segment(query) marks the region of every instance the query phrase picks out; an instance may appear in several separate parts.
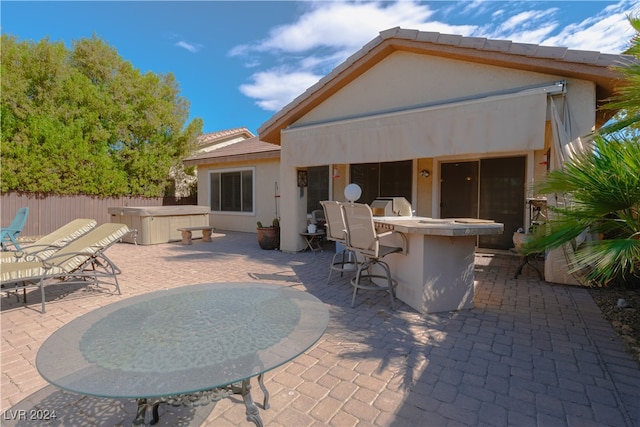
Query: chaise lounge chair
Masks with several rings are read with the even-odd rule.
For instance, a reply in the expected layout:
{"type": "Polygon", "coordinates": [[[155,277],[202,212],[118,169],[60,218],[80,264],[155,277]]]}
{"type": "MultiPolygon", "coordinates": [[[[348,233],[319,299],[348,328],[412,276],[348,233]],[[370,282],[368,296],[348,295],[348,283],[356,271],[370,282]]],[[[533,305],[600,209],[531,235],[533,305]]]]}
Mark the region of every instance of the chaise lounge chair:
{"type": "Polygon", "coordinates": [[[18,210],[15,216],[8,228],[2,227],[0,233],[0,245],[3,251],[7,250],[6,243],[12,243],[19,252],[21,248],[17,241],[18,236],[24,227],[28,216],[29,211],[28,207],[23,207],[18,210]]]}
{"type": "Polygon", "coordinates": [[[0,263],[32,261],[43,261],[50,257],[67,244],[96,227],[96,221],[92,219],[79,218],[73,220],[61,227],[37,240],[32,244],[19,251],[12,251],[0,252],[0,263]]]}
{"type": "Polygon", "coordinates": [[[120,290],[117,278],[121,271],[105,254],[106,250],[127,234],[135,232],[123,224],[113,223],[107,223],[99,226],[65,246],[44,261],[30,261],[3,263],[0,274],[2,287],[1,292],[9,292],[27,288],[40,287],[42,302],[42,313],[45,313],[45,287],[57,283],[77,283],[98,285],[103,284],[111,285],[120,294],[120,290]]]}

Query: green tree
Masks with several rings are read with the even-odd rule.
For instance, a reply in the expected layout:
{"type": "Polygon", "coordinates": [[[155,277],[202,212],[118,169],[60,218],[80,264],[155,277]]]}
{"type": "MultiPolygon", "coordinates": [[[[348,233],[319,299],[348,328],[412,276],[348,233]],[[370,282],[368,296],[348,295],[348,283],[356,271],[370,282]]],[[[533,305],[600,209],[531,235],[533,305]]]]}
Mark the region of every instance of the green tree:
{"type": "Polygon", "coordinates": [[[630,21],[636,32],[628,52],[639,60],[634,63],[617,69],[623,74],[623,81],[616,95],[605,107],[614,110],[622,109],[613,123],[594,135],[592,149],[579,154],[565,163],[563,168],[551,172],[537,190],[542,193],[560,195],[560,199],[568,202],[563,206],[549,208],[553,215],[545,227],[541,227],[534,239],[525,244],[523,250],[530,253],[542,252],[547,249],[571,245],[573,270],[581,275],[587,283],[600,286],[613,285],[640,285],[640,143],[637,136],[640,126],[640,20],[630,16],[630,21]]]}
{"type": "Polygon", "coordinates": [[[182,97],[173,74],[159,75],[149,72],[144,74],[122,59],[115,50],[96,37],[75,41],[70,51],[61,42],[51,42],[47,39],[36,42],[18,41],[14,36],[2,35],[1,79],[2,151],[1,190],[62,194],[162,196],[169,183],[169,170],[191,152],[195,139],[202,131],[202,119],[195,119],[188,123],[189,103],[182,97]]]}

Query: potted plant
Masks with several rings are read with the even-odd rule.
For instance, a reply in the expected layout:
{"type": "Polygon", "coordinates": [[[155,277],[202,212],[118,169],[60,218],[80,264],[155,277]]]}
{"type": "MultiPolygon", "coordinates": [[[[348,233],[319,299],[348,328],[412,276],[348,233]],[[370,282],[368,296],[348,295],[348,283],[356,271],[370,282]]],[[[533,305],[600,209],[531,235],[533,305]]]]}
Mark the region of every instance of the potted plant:
{"type": "Polygon", "coordinates": [[[265,250],[271,250],[279,248],[280,240],[280,231],[279,222],[278,218],[275,218],[270,226],[264,226],[259,220],[257,224],[258,242],[260,247],[265,250]]]}

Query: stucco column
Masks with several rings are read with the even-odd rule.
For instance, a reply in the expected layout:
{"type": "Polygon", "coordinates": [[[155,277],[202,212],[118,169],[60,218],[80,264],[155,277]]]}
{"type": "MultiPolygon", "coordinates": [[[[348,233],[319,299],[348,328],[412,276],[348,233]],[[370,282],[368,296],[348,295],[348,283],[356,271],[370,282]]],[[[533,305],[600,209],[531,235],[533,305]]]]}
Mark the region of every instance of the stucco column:
{"type": "Polygon", "coordinates": [[[302,198],[300,189],[297,185],[297,168],[293,166],[290,157],[287,152],[285,139],[283,136],[281,153],[280,174],[280,209],[281,213],[280,248],[283,252],[296,252],[304,249],[304,242],[299,233],[305,230],[307,225],[306,206],[306,193],[308,189],[305,186],[302,198]]]}

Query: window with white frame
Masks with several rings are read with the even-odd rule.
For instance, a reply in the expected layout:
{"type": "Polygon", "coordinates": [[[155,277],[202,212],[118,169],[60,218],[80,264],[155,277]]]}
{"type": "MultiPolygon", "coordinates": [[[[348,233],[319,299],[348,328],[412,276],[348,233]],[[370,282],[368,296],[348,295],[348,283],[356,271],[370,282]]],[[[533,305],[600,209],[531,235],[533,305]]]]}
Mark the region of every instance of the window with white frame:
{"type": "Polygon", "coordinates": [[[248,213],[253,212],[254,206],[254,172],[253,168],[246,169],[230,170],[210,172],[210,205],[212,211],[225,212],[241,212],[248,213]]]}

